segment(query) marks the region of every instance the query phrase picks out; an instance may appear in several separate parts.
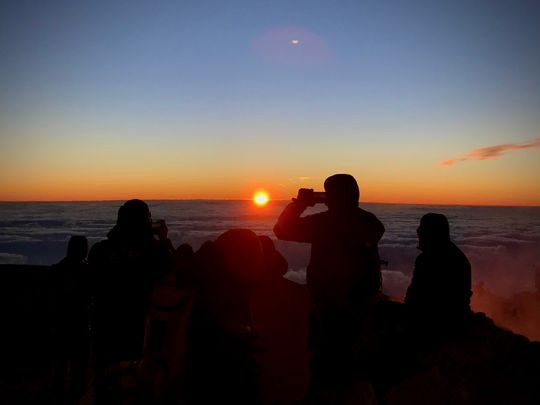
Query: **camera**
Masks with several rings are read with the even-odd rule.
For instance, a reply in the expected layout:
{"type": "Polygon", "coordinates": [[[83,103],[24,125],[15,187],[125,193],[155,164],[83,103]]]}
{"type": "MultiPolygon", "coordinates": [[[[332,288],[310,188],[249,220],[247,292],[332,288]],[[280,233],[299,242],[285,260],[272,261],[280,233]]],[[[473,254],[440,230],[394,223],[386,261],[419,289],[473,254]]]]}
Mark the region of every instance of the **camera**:
{"type": "Polygon", "coordinates": [[[317,192],[311,189],[300,188],[297,193],[296,201],[300,202],[308,206],[313,206],[319,203],[326,203],[326,192],[317,192]]]}

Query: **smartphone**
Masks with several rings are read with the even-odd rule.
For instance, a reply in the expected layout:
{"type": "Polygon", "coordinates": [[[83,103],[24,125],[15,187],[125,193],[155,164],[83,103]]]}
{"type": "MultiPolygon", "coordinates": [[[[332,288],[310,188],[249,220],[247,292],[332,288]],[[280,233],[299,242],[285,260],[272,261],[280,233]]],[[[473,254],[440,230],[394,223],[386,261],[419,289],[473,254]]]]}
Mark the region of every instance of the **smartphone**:
{"type": "Polygon", "coordinates": [[[296,200],[303,203],[308,206],[313,206],[319,203],[326,203],[326,196],[325,192],[316,192],[312,189],[300,188],[298,192],[296,200]]]}

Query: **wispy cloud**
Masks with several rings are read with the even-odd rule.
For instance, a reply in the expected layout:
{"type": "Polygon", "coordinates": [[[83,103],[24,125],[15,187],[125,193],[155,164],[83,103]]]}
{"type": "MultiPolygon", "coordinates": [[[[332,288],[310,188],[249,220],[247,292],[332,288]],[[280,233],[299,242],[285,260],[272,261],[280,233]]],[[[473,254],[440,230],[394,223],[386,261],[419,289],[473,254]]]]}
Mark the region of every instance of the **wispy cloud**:
{"type": "Polygon", "coordinates": [[[441,161],[437,164],[441,166],[451,166],[459,162],[467,160],[485,160],[498,158],[511,151],[531,149],[536,148],[540,148],[540,137],[524,143],[518,144],[502,144],[485,147],[474,148],[460,156],[441,161]]]}
{"type": "Polygon", "coordinates": [[[317,177],[305,176],[297,176],[299,177],[288,178],[285,183],[279,183],[278,185],[281,187],[288,187],[295,186],[299,183],[297,182],[302,182],[315,180],[319,179],[317,177]]]}

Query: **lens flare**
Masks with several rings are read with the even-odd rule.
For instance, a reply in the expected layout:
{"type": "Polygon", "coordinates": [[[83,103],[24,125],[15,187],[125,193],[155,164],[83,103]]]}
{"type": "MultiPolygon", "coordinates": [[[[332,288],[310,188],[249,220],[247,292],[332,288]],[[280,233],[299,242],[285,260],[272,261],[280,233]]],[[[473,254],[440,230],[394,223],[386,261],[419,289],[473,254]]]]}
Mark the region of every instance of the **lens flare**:
{"type": "Polygon", "coordinates": [[[253,200],[255,204],[262,207],[263,206],[267,204],[269,200],[269,197],[267,193],[261,191],[254,194],[253,200]]]}

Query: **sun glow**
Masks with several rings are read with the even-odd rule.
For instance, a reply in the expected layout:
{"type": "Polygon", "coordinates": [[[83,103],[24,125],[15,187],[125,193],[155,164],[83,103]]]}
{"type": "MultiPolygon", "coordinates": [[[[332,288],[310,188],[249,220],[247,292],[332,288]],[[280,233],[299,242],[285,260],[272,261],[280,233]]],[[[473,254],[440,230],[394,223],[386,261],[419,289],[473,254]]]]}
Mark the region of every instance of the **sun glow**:
{"type": "Polygon", "coordinates": [[[255,194],[253,198],[254,203],[257,205],[262,207],[263,206],[267,204],[269,200],[269,197],[267,193],[262,191],[255,193],[255,194]]]}

